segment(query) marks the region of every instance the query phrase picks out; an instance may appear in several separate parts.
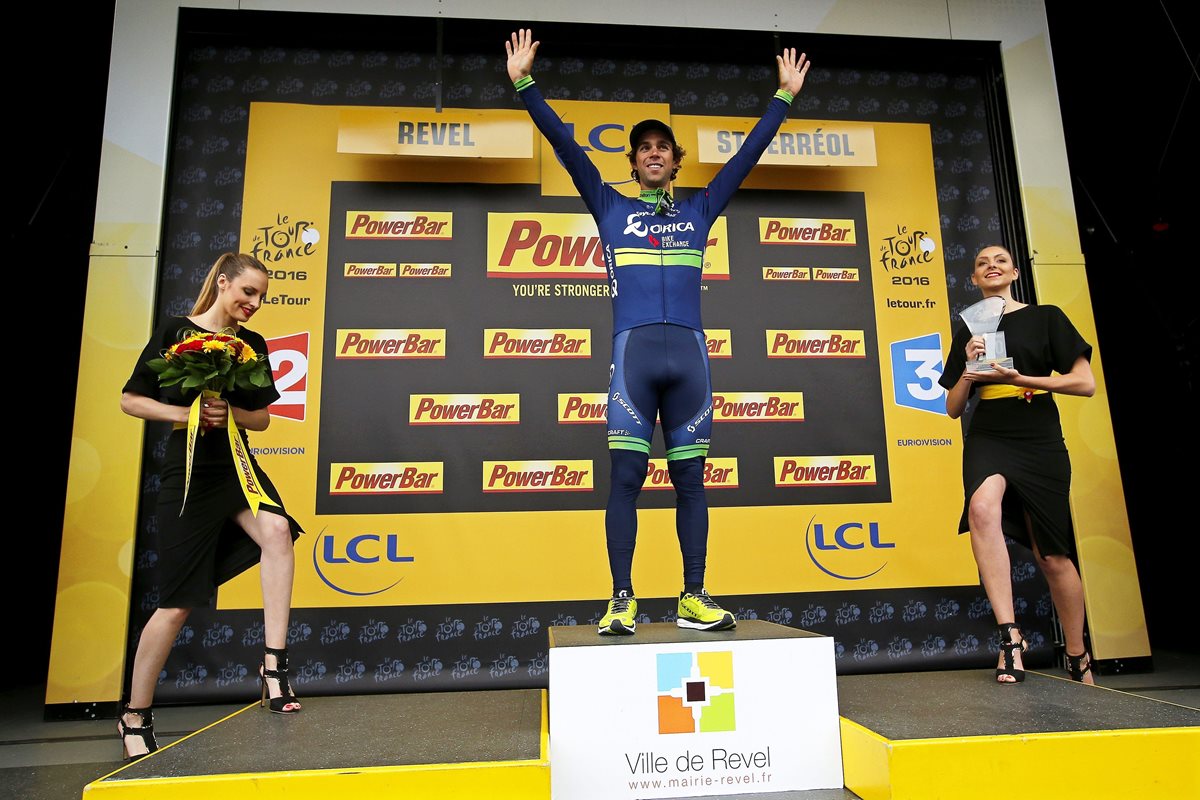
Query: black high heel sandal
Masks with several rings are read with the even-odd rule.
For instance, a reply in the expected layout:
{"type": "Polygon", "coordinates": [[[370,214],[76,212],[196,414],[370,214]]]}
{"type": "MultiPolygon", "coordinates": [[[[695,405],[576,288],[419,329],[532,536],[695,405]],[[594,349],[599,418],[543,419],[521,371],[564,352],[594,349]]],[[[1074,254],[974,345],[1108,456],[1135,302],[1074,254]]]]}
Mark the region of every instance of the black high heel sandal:
{"type": "Polygon", "coordinates": [[[139,759],[156,751],[158,747],[154,734],[152,710],[150,707],[141,709],[124,706],[118,719],[118,733],[122,740],[122,746],[125,761],[133,761],[139,759]],[[130,754],[127,742],[128,737],[140,737],[142,744],[147,748],[147,753],[130,754]],[[142,725],[138,727],[128,726],[125,722],[126,714],[134,714],[141,717],[142,725]]]}
{"type": "Polygon", "coordinates": [[[260,681],[262,688],[262,697],[259,707],[268,706],[269,699],[269,710],[274,713],[287,714],[297,713],[301,710],[300,703],[290,687],[288,679],[288,652],[286,648],[280,649],[265,647],[265,654],[276,656],[276,669],[267,670],[265,666],[265,657],[260,666],[260,681]],[[281,694],[279,697],[270,697],[267,679],[273,679],[278,682],[281,694]],[[287,708],[290,704],[295,704],[295,708],[287,708]]]}
{"type": "Polygon", "coordinates": [[[1025,669],[1015,667],[1015,653],[1019,650],[1023,656],[1028,649],[1028,643],[1022,635],[1019,641],[1014,642],[1012,638],[1012,632],[1014,628],[1020,628],[1014,623],[1005,623],[998,626],[1001,638],[1000,649],[1003,656],[1003,667],[996,669],[995,674],[998,683],[1003,684],[1021,683],[1025,678],[1025,669]],[[1013,681],[1000,680],[1002,676],[1011,676],[1013,681]]]}
{"type": "Polygon", "coordinates": [[[1092,671],[1092,660],[1086,649],[1082,654],[1076,655],[1066,654],[1066,666],[1070,679],[1077,682],[1083,682],[1085,674],[1092,671]]]}

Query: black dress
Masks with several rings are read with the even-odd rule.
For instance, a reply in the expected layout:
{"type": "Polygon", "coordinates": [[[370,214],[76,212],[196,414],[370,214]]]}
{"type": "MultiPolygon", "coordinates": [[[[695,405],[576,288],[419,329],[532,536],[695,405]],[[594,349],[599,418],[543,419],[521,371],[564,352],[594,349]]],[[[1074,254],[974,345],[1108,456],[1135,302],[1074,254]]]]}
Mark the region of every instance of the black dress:
{"type": "MultiPolygon", "coordinates": [[[[988,476],[999,474],[1004,476],[1008,485],[1002,502],[1002,527],[1004,534],[1030,547],[1025,512],[1029,514],[1033,536],[1042,555],[1075,555],[1069,504],[1071,467],[1053,394],[1047,392],[1025,397],[979,400],[965,437],[963,463],[964,506],[958,532],[969,532],[968,509],[971,497],[988,476]]],[[[1030,305],[1003,315],[998,330],[1004,332],[1007,351],[1021,375],[1043,377],[1055,372],[1067,374],[1080,356],[1090,359],[1092,349],[1060,309],[1051,305],[1030,305]]],[[[965,345],[972,335],[964,326],[955,334],[940,382],[947,391],[957,383],[966,367],[965,345]]],[[[970,391],[974,393],[980,384],[973,384],[970,391]]]]}
{"type": "MultiPolygon", "coordinates": [[[[168,440],[157,503],[160,608],[189,608],[208,604],[217,587],[260,561],[260,548],[231,518],[248,506],[235,468],[226,431],[217,428],[198,438],[194,448],[191,483],[182,515],[186,465],[186,430],[174,429],[168,440]]],[[[203,330],[184,317],[172,317],[158,325],[122,391],[153,398],[171,405],[190,406],[197,394],[194,390],[181,391],[179,386],[160,388],[157,375],[145,365],[184,337],[185,332],[203,330]]],[[[228,393],[225,398],[230,405],[249,410],[264,409],[280,397],[272,381],[268,387],[228,393]]],[[[268,353],[266,343],[259,334],[242,327],[237,335],[261,355],[268,353]]],[[[281,506],[261,505],[258,513],[277,513],[287,518],[294,542],[303,529],[281,506]]],[[[265,492],[279,504],[284,502],[268,477],[254,461],[255,469],[265,492]]],[[[246,430],[240,431],[249,453],[246,430]]]]}

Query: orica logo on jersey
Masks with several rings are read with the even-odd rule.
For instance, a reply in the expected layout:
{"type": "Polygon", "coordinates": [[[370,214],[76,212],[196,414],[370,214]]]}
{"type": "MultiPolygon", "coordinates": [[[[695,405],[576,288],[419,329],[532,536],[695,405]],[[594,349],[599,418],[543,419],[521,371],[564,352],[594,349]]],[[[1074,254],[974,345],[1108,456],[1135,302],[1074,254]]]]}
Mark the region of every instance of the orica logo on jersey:
{"type": "MultiPolygon", "coordinates": [[[[691,221],[662,223],[646,222],[647,218],[653,219],[657,218],[653,212],[645,211],[638,211],[627,216],[627,225],[623,233],[627,235],[631,234],[643,238],[658,237],[683,233],[695,233],[695,227],[691,221]]],[[[672,216],[678,213],[674,208],[667,213],[672,216]]]]}
{"type": "Polygon", "coordinates": [[[943,372],[942,347],[940,334],[933,333],[891,343],[890,348],[894,395],[896,405],[937,414],[944,416],[946,392],[938,382],[943,372]]]}
{"type": "Polygon", "coordinates": [[[398,533],[369,533],[348,535],[331,533],[325,530],[315,538],[313,550],[313,566],[318,576],[326,586],[339,593],[359,597],[371,596],[387,591],[403,580],[407,567],[415,561],[415,557],[403,553],[398,533]]]}

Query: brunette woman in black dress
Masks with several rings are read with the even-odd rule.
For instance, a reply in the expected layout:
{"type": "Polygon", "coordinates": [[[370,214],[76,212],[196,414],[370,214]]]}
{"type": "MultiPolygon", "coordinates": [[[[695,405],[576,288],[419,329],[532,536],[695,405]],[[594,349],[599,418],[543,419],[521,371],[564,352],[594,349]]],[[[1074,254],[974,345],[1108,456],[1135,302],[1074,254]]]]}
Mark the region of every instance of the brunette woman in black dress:
{"type": "Polygon", "coordinates": [[[1027,305],[1012,299],[1011,286],[1021,276],[1010,252],[1001,246],[988,246],[977,254],[971,279],[985,297],[1003,297],[1006,306],[999,327],[1015,367],[975,373],[964,368],[985,351],[983,337],[973,337],[965,327],[954,337],[940,383],[947,389],[947,415],[960,418],[972,393],[980,396],[965,439],[963,473],[965,500],[959,532],[970,532],[973,553],[1000,631],[1001,645],[996,681],[1016,684],[1025,678],[1021,656],[1028,647],[1015,620],[1009,559],[1005,534],[1031,547],[1046,578],[1064,632],[1069,674],[1076,680],[1092,684],[1091,663],[1084,644],[1084,594],[1076,563],[1069,504],[1071,468],[1053,395],[1062,394],[1090,397],[1096,388],[1089,361],[1092,349],[1057,306],[1027,305]]]}
{"type": "MultiPolygon", "coordinates": [[[[117,725],[127,759],[156,751],[151,710],[155,686],[173,643],[193,607],[207,605],[219,585],[260,562],[265,626],[265,653],[259,670],[264,699],[276,713],[295,713],[301,708],[289,685],[286,643],[294,568],[293,543],[302,529],[281,505],[263,505],[253,515],[242,492],[225,428],[231,414],[246,441],[245,431],[265,431],[270,421],[268,406],[280,397],[272,381],[267,387],[227,392],[222,398],[203,401],[200,422],[208,435],[196,436],[191,481],[184,504],[187,418],[197,391],[159,386],[157,374],[145,365],[192,332],[233,332],[265,359],[268,350],[264,338],[243,326],[259,309],[267,292],[268,274],[264,266],[251,255],[226,253],[212,266],[190,316],[168,318],[158,326],[122,391],[121,410],[146,421],[175,423],[176,427],[169,438],[157,504],[159,605],[141,633],[134,662],[129,700],[117,725]]],[[[262,488],[273,501],[283,503],[267,475],[255,464],[262,488]]]]}

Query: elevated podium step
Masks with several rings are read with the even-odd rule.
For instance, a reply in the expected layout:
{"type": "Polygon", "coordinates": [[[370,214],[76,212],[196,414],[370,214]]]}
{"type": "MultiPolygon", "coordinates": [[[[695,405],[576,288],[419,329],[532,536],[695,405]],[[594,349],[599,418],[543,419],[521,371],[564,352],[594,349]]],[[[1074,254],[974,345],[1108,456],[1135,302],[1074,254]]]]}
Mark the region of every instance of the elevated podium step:
{"type": "Polygon", "coordinates": [[[1089,800],[1171,799],[1200,796],[1200,711],[1100,687],[1087,686],[1054,676],[1029,671],[1023,684],[1008,686],[996,685],[992,669],[851,676],[838,678],[842,717],[842,742],[846,787],[865,800],[929,800],[933,798],[972,800],[1002,796],[1085,798],[1089,800]]]}
{"type": "Polygon", "coordinates": [[[741,621],[733,631],[710,633],[681,629],[670,623],[640,624],[634,637],[600,637],[592,626],[550,627],[550,662],[552,793],[553,800],[610,800],[764,793],[842,788],[833,639],[763,621],[741,621]]]}
{"type": "Polygon", "coordinates": [[[303,712],[290,716],[272,714],[255,704],[84,787],[84,800],[194,800],[272,798],[400,797],[475,800],[479,798],[545,798],[549,796],[548,740],[545,690],[522,690],[305,698],[303,712]]]}

